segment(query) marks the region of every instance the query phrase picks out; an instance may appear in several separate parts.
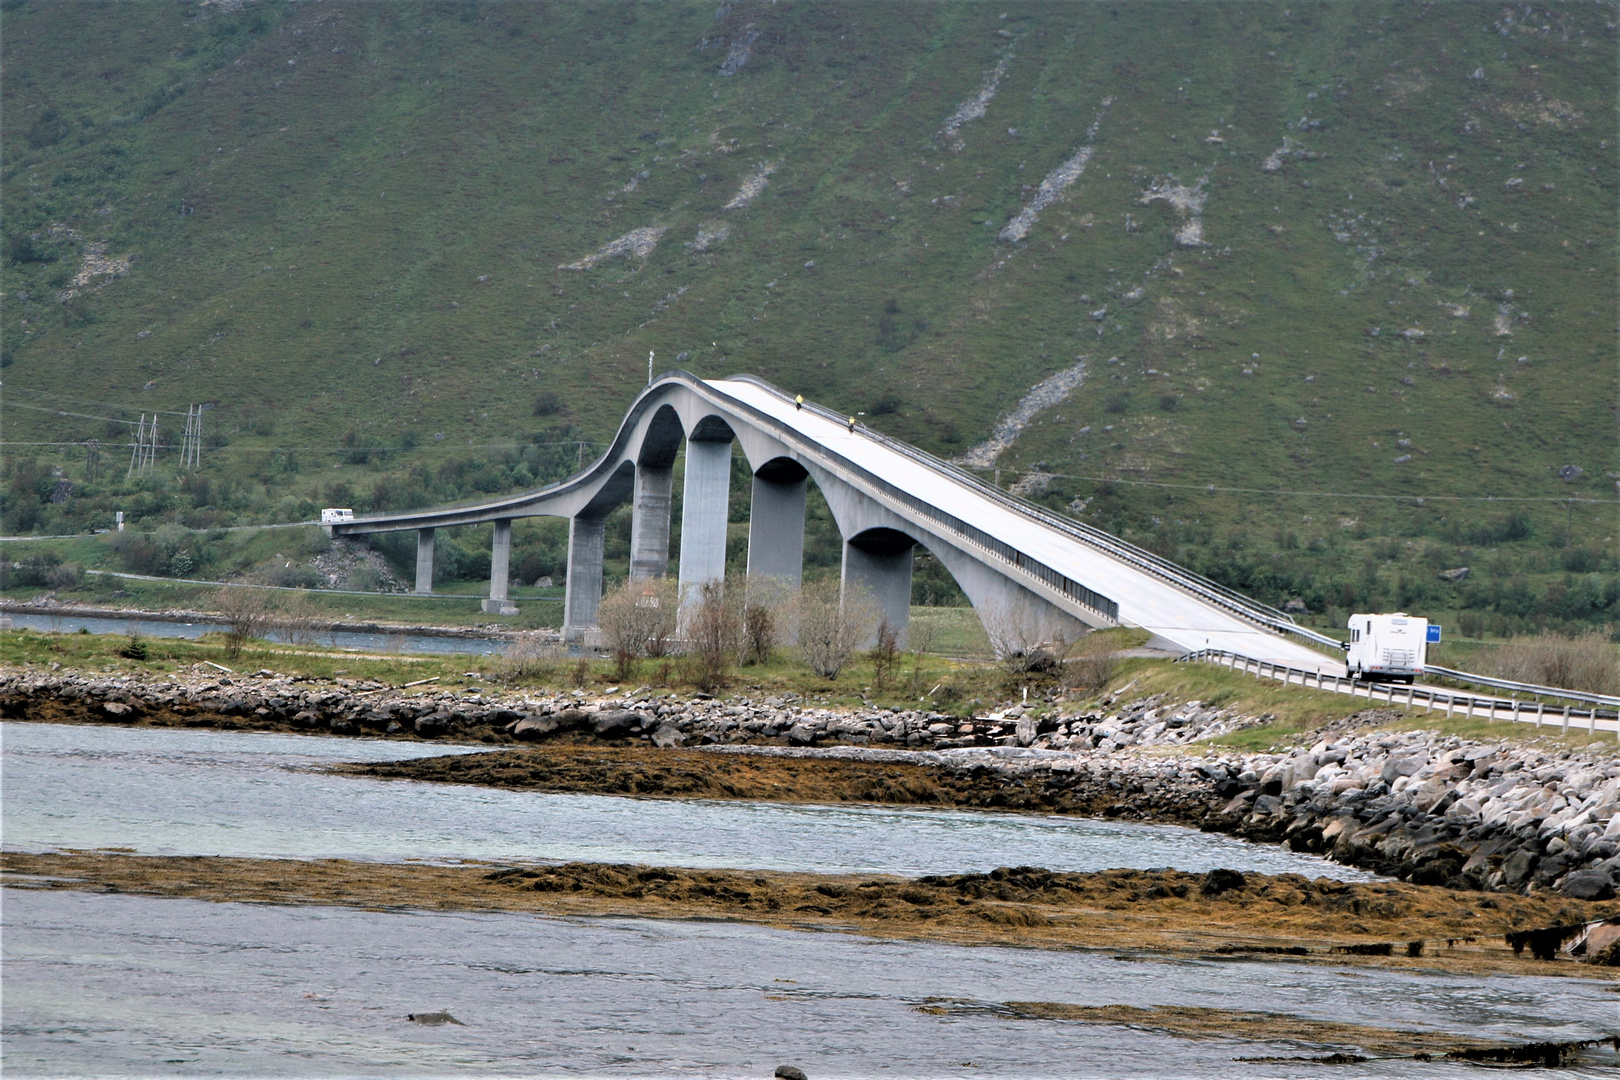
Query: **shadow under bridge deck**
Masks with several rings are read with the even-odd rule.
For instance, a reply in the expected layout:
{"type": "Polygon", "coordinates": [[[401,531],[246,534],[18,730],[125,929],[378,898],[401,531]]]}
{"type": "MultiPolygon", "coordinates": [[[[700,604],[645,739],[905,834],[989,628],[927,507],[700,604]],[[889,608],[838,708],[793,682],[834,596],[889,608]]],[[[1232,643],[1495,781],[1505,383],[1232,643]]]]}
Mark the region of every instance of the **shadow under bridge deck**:
{"type": "Polygon", "coordinates": [[[577,641],[593,632],[602,591],[603,528],[607,514],[626,502],[632,503],[631,576],[638,579],[667,574],[674,459],[686,447],[679,580],[683,588],[724,577],[732,443],[738,443],[753,472],[748,572],[799,582],[802,564],[806,481],[821,489],[844,541],[842,581],[864,585],[892,625],[904,633],[909,611],[913,548],[921,544],[949,569],[995,639],[1022,647],[1088,627],[1133,626],[1183,650],[1217,649],[1328,674],[1343,674],[1343,664],[1320,649],[1332,640],[1294,625],[1288,617],[1110,535],[1026,502],[930,455],[788,395],[752,376],[704,381],[684,372],[669,372],[650,383],[634,402],[607,452],[579,474],[548,488],[488,501],[355,519],[330,526],[335,536],[418,529],[417,591],[430,592],[434,528],[494,522],[489,612],[516,612],[506,594],[513,518],[556,515],[571,520],[564,636],[577,641]]]}

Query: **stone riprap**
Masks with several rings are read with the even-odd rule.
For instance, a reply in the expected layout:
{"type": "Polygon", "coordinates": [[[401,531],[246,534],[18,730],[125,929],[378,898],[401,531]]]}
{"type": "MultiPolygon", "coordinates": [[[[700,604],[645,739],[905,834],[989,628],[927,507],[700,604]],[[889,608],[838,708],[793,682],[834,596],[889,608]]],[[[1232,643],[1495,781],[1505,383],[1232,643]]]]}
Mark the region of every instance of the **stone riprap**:
{"type": "Polygon", "coordinates": [[[1117,694],[1072,717],[1016,707],[967,721],[932,711],[871,708],[849,711],[806,706],[791,695],[721,701],[642,691],[622,696],[402,689],[361,681],[258,675],[221,677],[192,672],[161,678],[86,674],[26,668],[0,672],[0,714],[7,719],[261,728],[504,744],[566,737],[714,749],[718,753],[763,753],[919,764],[999,779],[1008,795],[996,803],[1010,809],[1081,808],[1111,816],[1180,823],[1292,847],[1416,883],[1491,890],[1554,889],[1581,899],[1609,899],[1620,872],[1620,760],[1607,755],[1506,743],[1488,744],[1434,732],[1379,730],[1399,714],[1372,709],[1322,731],[1313,746],[1244,755],[1202,740],[1265,723],[1269,719],[1152,696],[1116,706],[1117,694]]]}

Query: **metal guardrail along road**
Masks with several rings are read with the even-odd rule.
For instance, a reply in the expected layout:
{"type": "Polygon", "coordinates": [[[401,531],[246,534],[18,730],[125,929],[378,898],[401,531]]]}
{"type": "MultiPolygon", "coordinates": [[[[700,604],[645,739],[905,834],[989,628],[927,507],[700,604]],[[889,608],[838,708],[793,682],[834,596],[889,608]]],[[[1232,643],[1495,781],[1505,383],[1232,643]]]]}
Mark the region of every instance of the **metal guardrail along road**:
{"type": "MultiPolygon", "coordinates": [[[[1430,713],[1444,710],[1445,715],[1534,724],[1537,728],[1556,727],[1565,734],[1573,727],[1595,735],[1601,731],[1613,731],[1620,740],[1620,710],[1604,710],[1597,707],[1600,702],[1620,706],[1618,699],[1491,679],[1495,683],[1531,696],[1595,699],[1593,706],[1583,710],[1566,705],[1561,708],[1548,708],[1544,702],[1488,697],[1415,684],[1364,682],[1315,670],[1305,670],[1226,651],[1212,649],[1195,651],[1180,658],[1180,662],[1205,662],[1306,688],[1366,698],[1370,704],[1381,700],[1393,707],[1426,708],[1430,713]]],[[[1471,679],[1482,678],[1445,669],[1430,669],[1431,673],[1471,679]]]]}

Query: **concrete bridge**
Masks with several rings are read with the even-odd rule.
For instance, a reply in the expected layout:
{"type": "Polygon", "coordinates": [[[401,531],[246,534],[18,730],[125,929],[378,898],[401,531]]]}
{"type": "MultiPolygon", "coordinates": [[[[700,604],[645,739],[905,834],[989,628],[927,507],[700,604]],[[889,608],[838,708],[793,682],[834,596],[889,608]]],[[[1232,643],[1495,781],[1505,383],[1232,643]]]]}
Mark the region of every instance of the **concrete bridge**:
{"type": "Polygon", "coordinates": [[[508,595],[512,520],[553,515],[570,520],[564,620],[564,639],[578,641],[595,628],[603,587],[604,528],[608,514],[627,501],[632,505],[630,576],[637,580],[668,574],[674,460],[684,443],[686,453],[678,576],[682,588],[724,578],[732,445],[738,443],[753,473],[747,571],[797,584],[801,579],[807,482],[815,480],[843,538],[842,582],[864,584],[890,623],[904,634],[909,616],[913,551],[920,544],[947,568],[993,634],[1035,643],[1061,633],[1071,640],[1086,627],[1134,626],[1147,629],[1164,645],[1188,651],[1213,648],[1299,668],[1342,674],[1344,666],[1310,644],[1331,640],[1294,626],[1288,617],[1110,535],[1009,495],[950,464],[747,376],[705,381],[681,371],[661,375],[637,395],[607,452],[574,477],[543,489],[476,503],[362,518],[330,526],[335,536],[416,529],[418,536],[416,589],[431,592],[435,528],[487,523],[494,524],[488,613],[516,614],[508,595]]]}

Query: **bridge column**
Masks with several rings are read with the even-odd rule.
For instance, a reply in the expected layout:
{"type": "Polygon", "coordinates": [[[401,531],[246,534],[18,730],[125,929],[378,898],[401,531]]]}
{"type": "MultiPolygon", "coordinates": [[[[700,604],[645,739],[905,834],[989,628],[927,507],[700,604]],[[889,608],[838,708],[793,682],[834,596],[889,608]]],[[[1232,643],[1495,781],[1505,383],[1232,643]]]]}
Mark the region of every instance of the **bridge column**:
{"type": "Polygon", "coordinates": [[[498,519],[494,522],[491,567],[490,596],[482,604],[483,611],[490,614],[517,615],[518,609],[508,600],[508,588],[511,540],[511,519],[498,519]]]}
{"type": "Polygon", "coordinates": [[[774,462],[753,476],[747,571],[750,577],[775,577],[795,589],[801,584],[804,542],[807,482],[803,468],[796,468],[797,476],[793,477],[788,469],[772,469],[774,462]]]}
{"type": "Polygon", "coordinates": [[[705,583],[724,579],[725,568],[731,451],[731,441],[689,440],[687,444],[681,545],[679,565],[679,584],[683,594],[705,583]]]}
{"type": "MultiPolygon", "coordinates": [[[[887,529],[872,530],[844,544],[841,582],[846,592],[856,585],[862,585],[869,592],[881,615],[897,633],[897,644],[902,650],[908,646],[908,633],[914,541],[903,534],[887,529]]],[[[876,640],[876,630],[865,644],[870,647],[876,640]]]]}
{"type": "Polygon", "coordinates": [[[565,642],[581,641],[587,633],[598,629],[598,611],[602,596],[605,516],[579,516],[571,518],[567,575],[565,585],[563,638],[565,642]]]}
{"type": "Polygon", "coordinates": [[[418,529],[415,583],[415,592],[419,594],[430,594],[432,590],[435,532],[433,528],[418,529]]]}
{"type": "Polygon", "coordinates": [[[636,470],[632,512],[630,580],[640,580],[663,577],[667,572],[673,481],[673,468],[661,468],[642,465],[636,470]]]}

